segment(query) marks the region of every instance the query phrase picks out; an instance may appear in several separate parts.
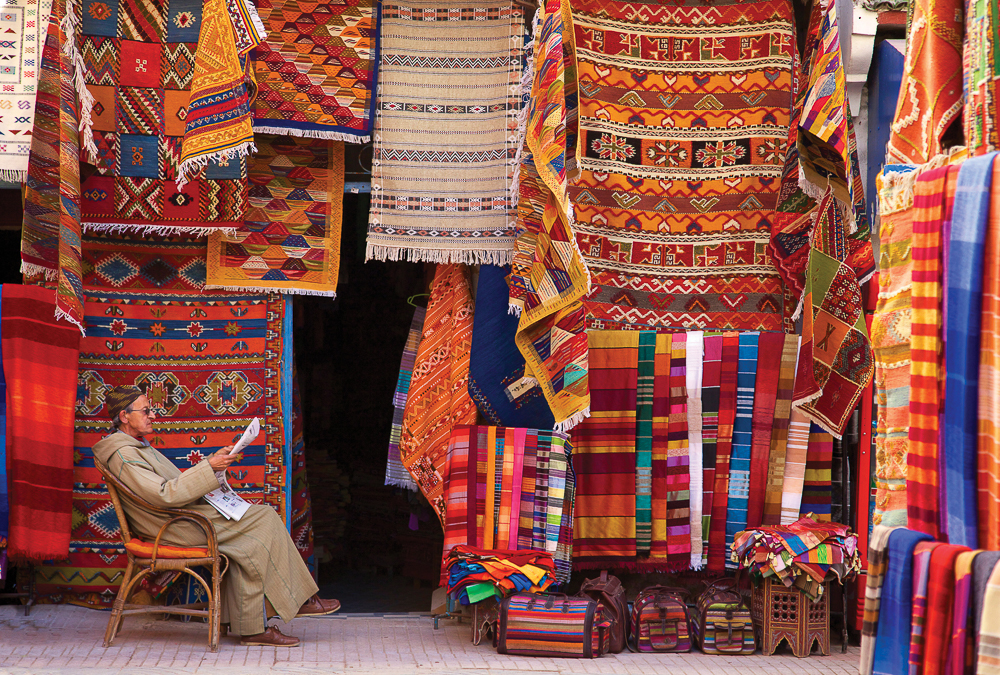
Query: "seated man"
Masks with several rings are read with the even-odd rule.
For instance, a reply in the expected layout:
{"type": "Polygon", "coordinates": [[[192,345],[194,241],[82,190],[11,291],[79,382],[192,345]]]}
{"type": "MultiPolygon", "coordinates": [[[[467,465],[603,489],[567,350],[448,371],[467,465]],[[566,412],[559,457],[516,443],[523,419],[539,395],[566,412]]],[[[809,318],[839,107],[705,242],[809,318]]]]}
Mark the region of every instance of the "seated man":
{"type": "MultiPolygon", "coordinates": [[[[220,552],[229,558],[230,566],[222,581],[221,622],[228,623],[243,645],[298,646],[299,639],[282,634],[275,626],[266,627],[267,618],[276,615],[286,622],[297,616],[315,616],[333,613],[341,606],[337,600],[321,600],[317,594],[318,589],[279,516],[270,506],[253,504],[239,521],[228,520],[201,497],[221,486],[214,472],[224,470],[238,457],[228,455],[233,446],[225,447],[183,473],[167,458],[148,444],[143,437],[152,433],[155,414],[150,408],[147,397],[135,387],[115,387],[105,397],[116,431],[93,446],[93,456],[123,483],[148,502],[162,508],[184,508],[197,511],[207,517],[215,527],[220,552]]],[[[195,524],[181,521],[170,526],[162,539],[164,543],[177,546],[196,547],[206,545],[205,534],[195,524]]],[[[150,541],[170,518],[128,505],[129,523],[140,536],[150,541]]]]}

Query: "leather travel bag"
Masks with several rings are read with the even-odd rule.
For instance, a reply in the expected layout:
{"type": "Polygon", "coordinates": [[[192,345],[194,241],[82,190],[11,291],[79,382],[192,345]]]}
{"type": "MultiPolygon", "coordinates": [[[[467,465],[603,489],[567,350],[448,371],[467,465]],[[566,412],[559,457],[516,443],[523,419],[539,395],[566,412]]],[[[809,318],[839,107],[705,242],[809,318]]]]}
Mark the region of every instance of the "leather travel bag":
{"type": "Polygon", "coordinates": [[[502,601],[495,644],[500,654],[555,657],[595,658],[607,653],[609,646],[610,622],[603,617],[603,609],[598,602],[586,597],[571,597],[563,594],[541,593],[515,593],[502,601]]]}
{"type": "Polygon", "coordinates": [[[624,588],[617,577],[608,575],[607,571],[602,571],[599,578],[585,580],[581,586],[579,595],[588,597],[599,602],[604,610],[603,615],[610,623],[610,653],[620,653],[626,648],[627,640],[627,632],[630,616],[624,588]]]}
{"type": "Polygon", "coordinates": [[[681,589],[663,586],[651,586],[641,591],[634,602],[631,617],[631,636],[630,649],[641,652],[687,652],[691,651],[690,620],[687,606],[684,600],[686,592],[681,589]]]}
{"type": "Polygon", "coordinates": [[[697,617],[694,627],[695,637],[704,653],[719,655],[744,655],[753,654],[756,649],[753,626],[750,611],[736,587],[736,579],[725,578],[711,582],[698,598],[697,605],[697,617]]]}

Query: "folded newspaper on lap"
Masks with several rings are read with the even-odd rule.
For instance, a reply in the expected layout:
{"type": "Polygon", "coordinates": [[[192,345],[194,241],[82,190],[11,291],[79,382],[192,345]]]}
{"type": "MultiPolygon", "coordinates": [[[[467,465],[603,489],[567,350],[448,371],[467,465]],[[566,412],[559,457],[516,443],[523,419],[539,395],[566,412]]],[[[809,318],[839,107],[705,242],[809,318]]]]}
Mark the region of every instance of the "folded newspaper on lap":
{"type": "MultiPolygon", "coordinates": [[[[203,496],[207,501],[228,519],[240,519],[250,507],[250,503],[241,498],[229,485],[224,470],[216,473],[221,487],[203,496]]],[[[260,432],[260,423],[258,418],[254,418],[229,454],[234,455],[240,452],[256,439],[260,432]]]]}

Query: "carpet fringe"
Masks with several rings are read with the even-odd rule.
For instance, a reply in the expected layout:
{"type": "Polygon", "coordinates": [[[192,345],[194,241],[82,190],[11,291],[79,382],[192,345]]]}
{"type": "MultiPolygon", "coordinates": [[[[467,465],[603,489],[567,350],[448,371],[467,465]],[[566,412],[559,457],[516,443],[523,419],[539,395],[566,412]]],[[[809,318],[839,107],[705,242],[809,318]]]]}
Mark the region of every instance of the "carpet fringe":
{"type": "Polygon", "coordinates": [[[371,142],[371,135],[358,135],[341,132],[314,130],[306,130],[265,125],[253,123],[253,132],[258,133],[277,135],[284,135],[305,138],[324,139],[349,143],[364,144],[371,142]]]}
{"type": "Polygon", "coordinates": [[[508,315],[514,315],[519,317],[521,316],[523,307],[519,304],[509,303],[508,308],[508,315]]]}
{"type": "Polygon", "coordinates": [[[33,277],[36,276],[43,275],[47,281],[54,281],[58,276],[58,270],[56,270],[31,263],[26,262],[22,260],[20,268],[20,274],[33,277]]]}
{"type": "Polygon", "coordinates": [[[524,45],[525,57],[525,65],[518,88],[517,96],[522,105],[516,117],[517,125],[516,151],[512,160],[513,168],[511,176],[510,199],[512,210],[515,214],[515,227],[516,225],[516,212],[519,199],[520,168],[525,147],[528,117],[530,109],[529,100],[535,73],[535,50],[541,13],[540,8],[535,11],[530,30],[531,39],[524,45]]]}
{"type": "Polygon", "coordinates": [[[510,240],[510,249],[464,249],[460,250],[438,249],[431,250],[381,245],[370,243],[366,244],[366,253],[365,260],[423,262],[442,264],[463,264],[476,265],[487,264],[501,266],[510,264],[513,259],[513,240],[510,240]]]}
{"type": "Polygon", "coordinates": [[[0,169],[0,180],[11,183],[26,183],[27,175],[27,169],[0,169]]]}
{"type": "Polygon", "coordinates": [[[78,95],[79,103],[79,118],[78,129],[81,134],[80,142],[83,148],[87,151],[90,163],[97,164],[97,149],[93,135],[93,125],[92,112],[95,99],[87,87],[85,79],[86,65],[81,53],[76,45],[76,34],[80,21],[76,12],[76,0],[69,0],[66,4],[66,12],[60,27],[64,34],[66,41],[63,47],[63,55],[70,60],[73,82],[78,95]]]}
{"type": "Polygon", "coordinates": [[[85,232],[98,232],[116,234],[136,233],[141,235],[154,234],[166,236],[180,234],[192,234],[198,237],[204,237],[210,234],[220,232],[228,237],[235,237],[237,228],[233,227],[223,227],[217,228],[189,226],[165,226],[150,224],[124,223],[105,223],[85,222],[80,224],[85,232]]]}
{"type": "Polygon", "coordinates": [[[63,319],[77,327],[80,331],[82,336],[86,338],[86,334],[84,326],[81,322],[75,319],[68,313],[57,306],[55,310],[55,319],[63,319]]]}
{"type": "Polygon", "coordinates": [[[187,159],[181,162],[177,171],[176,186],[179,191],[192,179],[197,176],[213,161],[221,162],[223,160],[238,160],[249,157],[257,152],[256,144],[251,140],[239,144],[233,147],[217,151],[209,154],[187,159]]]}
{"type": "Polygon", "coordinates": [[[419,492],[418,486],[412,482],[408,482],[404,480],[386,477],[385,480],[385,485],[395,487],[406,489],[415,492],[419,492]]]}
{"type": "Polygon", "coordinates": [[[327,297],[334,299],[336,298],[336,291],[321,291],[308,289],[286,288],[262,288],[250,286],[235,286],[227,285],[205,284],[204,290],[219,290],[231,292],[247,292],[263,294],[278,293],[296,295],[305,295],[327,297]]]}
{"type": "Polygon", "coordinates": [[[591,415],[591,410],[589,406],[586,408],[576,413],[565,420],[559,422],[554,425],[553,430],[560,433],[567,433],[591,415]]]}

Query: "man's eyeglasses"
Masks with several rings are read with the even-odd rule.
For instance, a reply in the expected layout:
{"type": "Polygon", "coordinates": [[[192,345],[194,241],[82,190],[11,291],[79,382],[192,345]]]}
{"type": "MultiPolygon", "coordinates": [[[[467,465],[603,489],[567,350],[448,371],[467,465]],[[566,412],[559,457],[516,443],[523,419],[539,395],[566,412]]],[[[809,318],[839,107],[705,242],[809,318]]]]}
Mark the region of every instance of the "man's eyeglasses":
{"type": "Polygon", "coordinates": [[[135,409],[127,408],[125,412],[130,415],[133,412],[137,412],[141,413],[144,417],[150,417],[151,415],[155,415],[155,411],[152,411],[150,407],[145,407],[141,409],[135,409]]]}

